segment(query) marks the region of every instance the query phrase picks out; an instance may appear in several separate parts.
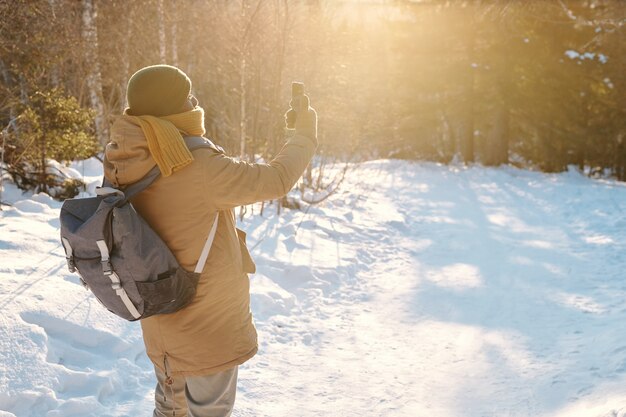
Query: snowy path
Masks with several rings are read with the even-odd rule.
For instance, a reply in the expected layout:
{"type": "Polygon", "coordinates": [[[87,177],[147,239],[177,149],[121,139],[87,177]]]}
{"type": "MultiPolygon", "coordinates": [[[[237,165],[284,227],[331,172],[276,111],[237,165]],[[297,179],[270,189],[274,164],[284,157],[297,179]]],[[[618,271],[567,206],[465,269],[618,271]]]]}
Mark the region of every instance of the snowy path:
{"type": "MultiPolygon", "coordinates": [[[[271,342],[263,350],[259,364],[249,367],[256,377],[243,383],[244,415],[297,415],[386,416],[533,416],[574,415],[574,409],[586,416],[626,412],[626,341],[620,333],[626,316],[623,303],[626,287],[620,280],[626,265],[624,239],[626,188],[592,182],[573,174],[550,177],[521,171],[474,170],[458,171],[418,165],[380,164],[361,170],[358,177],[371,179],[358,202],[348,193],[344,205],[338,197],[331,208],[323,208],[306,218],[295,239],[297,249],[281,251],[273,245],[266,250],[267,257],[310,266],[286,274],[281,283],[310,282],[295,295],[305,306],[300,310],[292,308],[288,319],[281,315],[262,323],[262,339],[275,338],[284,345],[271,342]],[[603,404],[595,414],[585,404],[603,404]]],[[[260,272],[275,277],[279,271],[261,266],[260,272]]]]}
{"type": "MultiPolygon", "coordinates": [[[[547,416],[626,417],[626,319],[624,270],[626,266],[626,186],[612,182],[593,181],[575,174],[548,175],[511,169],[460,169],[395,161],[376,161],[358,167],[344,185],[343,192],[306,212],[287,210],[281,215],[249,216],[242,222],[259,269],[251,278],[252,306],[260,336],[260,353],[241,368],[236,416],[425,416],[444,417],[547,416]]],[[[153,386],[151,367],[143,352],[138,326],[111,318],[77,283],[76,277],[67,273],[57,239],[58,204],[38,195],[0,214],[0,305],[6,313],[0,316],[0,406],[0,416],[149,416],[153,386]]]]}

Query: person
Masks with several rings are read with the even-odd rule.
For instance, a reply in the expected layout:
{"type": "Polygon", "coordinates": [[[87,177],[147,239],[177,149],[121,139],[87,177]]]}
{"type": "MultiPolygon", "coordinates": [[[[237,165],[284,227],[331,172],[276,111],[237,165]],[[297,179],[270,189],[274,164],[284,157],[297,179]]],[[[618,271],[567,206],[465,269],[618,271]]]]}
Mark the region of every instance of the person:
{"type": "Polygon", "coordinates": [[[122,188],[139,180],[157,164],[162,175],[150,186],[132,199],[133,206],[166,243],[184,269],[193,271],[214,220],[218,216],[217,231],[192,302],[177,312],[152,316],[140,321],[147,354],[154,366],[156,377],[154,417],[173,416],[230,416],[234,407],[238,367],[254,356],[258,348],[256,331],[250,309],[249,274],[255,272],[255,265],[247,249],[245,232],[236,228],[235,207],[278,198],[285,195],[302,175],[317,148],[317,115],[306,96],[291,105],[297,116],[294,130],[273,160],[268,163],[250,163],[227,156],[220,147],[202,148],[189,152],[182,137],[205,135],[203,110],[191,93],[192,82],[179,68],[166,65],[155,65],[140,69],[129,79],[126,96],[128,107],[112,124],[110,141],[105,148],[104,175],[114,186],[122,188]]]}

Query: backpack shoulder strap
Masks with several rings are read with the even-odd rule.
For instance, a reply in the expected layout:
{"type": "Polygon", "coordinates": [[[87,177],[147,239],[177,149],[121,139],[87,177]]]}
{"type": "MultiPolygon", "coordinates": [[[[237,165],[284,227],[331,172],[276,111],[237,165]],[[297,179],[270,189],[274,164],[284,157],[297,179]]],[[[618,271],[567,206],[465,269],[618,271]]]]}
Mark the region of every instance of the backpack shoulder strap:
{"type": "Polygon", "coordinates": [[[160,170],[156,164],[142,179],[130,185],[123,191],[125,196],[125,200],[129,200],[134,196],[144,190],[149,186],[161,175],[160,170]]]}
{"type": "Polygon", "coordinates": [[[192,151],[201,148],[210,148],[214,150],[219,153],[225,153],[224,149],[219,146],[214,144],[210,139],[204,137],[198,136],[185,136],[184,139],[187,146],[190,151],[192,151]]]}
{"type": "MultiPolygon", "coordinates": [[[[124,191],[125,199],[128,200],[148,187],[161,175],[160,170],[156,164],[143,178],[127,187],[124,191]]],[[[224,149],[216,145],[208,139],[200,136],[185,136],[184,139],[189,150],[192,151],[201,148],[209,148],[219,153],[224,153],[224,149]]],[[[114,188],[104,177],[102,187],[109,187],[114,188]]]]}

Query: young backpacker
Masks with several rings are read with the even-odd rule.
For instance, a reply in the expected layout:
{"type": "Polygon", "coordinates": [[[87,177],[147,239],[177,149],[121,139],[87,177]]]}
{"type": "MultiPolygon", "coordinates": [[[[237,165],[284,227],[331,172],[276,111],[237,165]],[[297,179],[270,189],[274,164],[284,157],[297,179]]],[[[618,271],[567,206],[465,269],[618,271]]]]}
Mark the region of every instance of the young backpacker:
{"type": "MultiPolygon", "coordinates": [[[[106,182],[97,189],[97,197],[65,200],[60,213],[61,238],[70,272],[77,271],[84,286],[92,291],[96,297],[108,310],[121,317],[131,321],[148,317],[155,314],[170,313],[177,311],[191,302],[195,294],[199,276],[204,267],[216,232],[218,215],[214,221],[194,271],[190,272],[183,269],[164,242],[135,210],[130,202],[132,197],[144,190],[161,175],[156,165],[144,178],[122,190],[115,189],[106,182]]],[[[213,143],[203,137],[185,137],[185,142],[190,151],[204,147],[212,148],[221,152],[213,143]]]]}

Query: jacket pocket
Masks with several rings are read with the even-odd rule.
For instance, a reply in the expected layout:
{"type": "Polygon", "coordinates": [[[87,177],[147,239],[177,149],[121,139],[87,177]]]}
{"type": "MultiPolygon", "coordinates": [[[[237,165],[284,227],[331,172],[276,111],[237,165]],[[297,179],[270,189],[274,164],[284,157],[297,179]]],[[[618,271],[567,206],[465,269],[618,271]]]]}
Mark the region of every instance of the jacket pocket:
{"type": "Polygon", "coordinates": [[[242,260],[242,264],[243,272],[248,273],[252,273],[256,272],[256,266],[247,248],[246,241],[246,233],[242,230],[236,227],[236,230],[238,237],[241,254],[242,260]]]}
{"type": "Polygon", "coordinates": [[[143,317],[147,317],[156,314],[163,314],[172,313],[181,309],[190,303],[194,298],[200,274],[189,272],[180,267],[176,270],[171,272],[155,281],[149,282],[136,282],[139,293],[144,301],[144,312],[143,317]]]}

